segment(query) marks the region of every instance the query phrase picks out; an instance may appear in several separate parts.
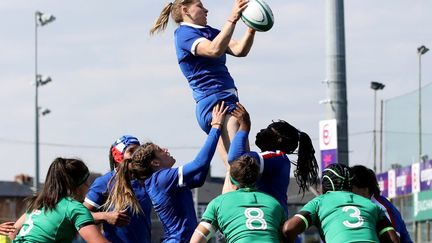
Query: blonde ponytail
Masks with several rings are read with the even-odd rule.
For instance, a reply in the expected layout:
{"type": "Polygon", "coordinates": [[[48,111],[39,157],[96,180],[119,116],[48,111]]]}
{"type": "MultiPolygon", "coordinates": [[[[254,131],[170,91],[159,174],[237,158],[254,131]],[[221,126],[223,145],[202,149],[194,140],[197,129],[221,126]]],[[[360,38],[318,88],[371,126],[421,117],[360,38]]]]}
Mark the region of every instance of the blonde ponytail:
{"type": "Polygon", "coordinates": [[[166,29],[169,19],[170,14],[174,4],[171,2],[170,2],[163,8],[159,16],[155,22],[153,26],[150,30],[150,34],[152,35],[156,32],[158,33],[162,32],[166,29]]]}
{"type": "Polygon", "coordinates": [[[117,171],[115,175],[110,179],[108,188],[112,188],[109,193],[107,200],[103,207],[105,211],[117,211],[115,212],[123,211],[129,209],[134,214],[144,213],[141,206],[136,197],[131,185],[130,180],[129,169],[130,159],[127,159],[117,167],[117,171]]]}
{"type": "Polygon", "coordinates": [[[173,2],[168,3],[162,10],[159,16],[150,30],[150,34],[152,35],[156,32],[157,33],[163,32],[166,28],[169,20],[169,16],[171,15],[175,23],[178,24],[183,21],[183,18],[181,13],[182,11],[181,7],[183,6],[187,6],[191,4],[197,0],[173,0],[173,2]]]}

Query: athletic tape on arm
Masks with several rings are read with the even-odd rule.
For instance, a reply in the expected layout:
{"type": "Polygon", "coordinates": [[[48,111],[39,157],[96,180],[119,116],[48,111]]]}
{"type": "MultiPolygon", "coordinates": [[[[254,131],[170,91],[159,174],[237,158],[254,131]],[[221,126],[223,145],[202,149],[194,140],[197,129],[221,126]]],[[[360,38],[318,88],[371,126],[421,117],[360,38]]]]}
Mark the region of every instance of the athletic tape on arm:
{"type": "Polygon", "coordinates": [[[207,222],[200,222],[200,223],[196,230],[195,231],[200,233],[205,237],[206,241],[209,241],[215,234],[216,229],[215,228],[213,225],[207,222]],[[203,227],[200,227],[201,226],[203,227]]]}

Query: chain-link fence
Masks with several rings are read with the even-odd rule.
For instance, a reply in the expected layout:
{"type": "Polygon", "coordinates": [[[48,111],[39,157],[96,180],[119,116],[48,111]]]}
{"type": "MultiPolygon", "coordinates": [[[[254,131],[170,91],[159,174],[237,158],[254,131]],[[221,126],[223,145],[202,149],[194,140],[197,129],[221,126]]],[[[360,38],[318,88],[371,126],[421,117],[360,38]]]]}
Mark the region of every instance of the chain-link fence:
{"type": "Polygon", "coordinates": [[[422,155],[424,159],[432,157],[432,82],[427,85],[422,87],[421,94],[421,115],[422,153],[420,157],[419,150],[419,92],[417,91],[386,100],[384,103],[384,115],[383,142],[384,149],[383,149],[385,165],[384,170],[388,169],[393,165],[399,165],[403,166],[411,164],[415,162],[419,162],[422,155]]]}

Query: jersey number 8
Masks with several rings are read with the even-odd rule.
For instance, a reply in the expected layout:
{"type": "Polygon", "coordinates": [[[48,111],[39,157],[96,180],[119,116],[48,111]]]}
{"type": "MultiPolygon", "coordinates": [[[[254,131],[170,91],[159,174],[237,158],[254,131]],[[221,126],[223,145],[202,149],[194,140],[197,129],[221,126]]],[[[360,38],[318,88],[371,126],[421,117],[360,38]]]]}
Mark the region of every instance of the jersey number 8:
{"type": "Polygon", "coordinates": [[[251,230],[258,230],[256,229],[262,230],[266,230],[267,228],[267,223],[264,218],[264,212],[259,208],[247,208],[244,212],[244,214],[246,217],[247,218],[246,223],[246,227],[251,230]]]}

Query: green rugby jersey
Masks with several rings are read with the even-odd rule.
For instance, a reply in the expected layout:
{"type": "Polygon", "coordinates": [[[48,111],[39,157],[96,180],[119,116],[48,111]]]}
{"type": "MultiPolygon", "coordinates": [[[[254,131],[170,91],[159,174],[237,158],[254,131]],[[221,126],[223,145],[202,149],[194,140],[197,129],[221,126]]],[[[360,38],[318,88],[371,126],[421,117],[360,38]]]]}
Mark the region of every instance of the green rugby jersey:
{"type": "Polygon", "coordinates": [[[316,225],[320,230],[325,242],[336,243],[359,242],[379,242],[378,236],[379,232],[383,233],[392,228],[381,208],[368,199],[350,192],[344,191],[330,191],[325,194],[319,196],[306,204],[301,211],[306,211],[311,214],[312,224],[316,225]]]}
{"type": "Polygon", "coordinates": [[[210,202],[202,217],[202,221],[210,223],[224,234],[227,242],[246,243],[254,242],[269,243],[279,243],[280,227],[284,222],[285,218],[284,210],[276,199],[267,194],[246,188],[224,194],[217,197],[210,202]]]}
{"type": "Polygon", "coordinates": [[[79,202],[71,198],[62,198],[57,204],[55,209],[51,210],[36,210],[26,213],[26,219],[21,229],[14,242],[71,242],[76,235],[81,226],[95,223],[94,220],[90,212],[79,202]]]}

